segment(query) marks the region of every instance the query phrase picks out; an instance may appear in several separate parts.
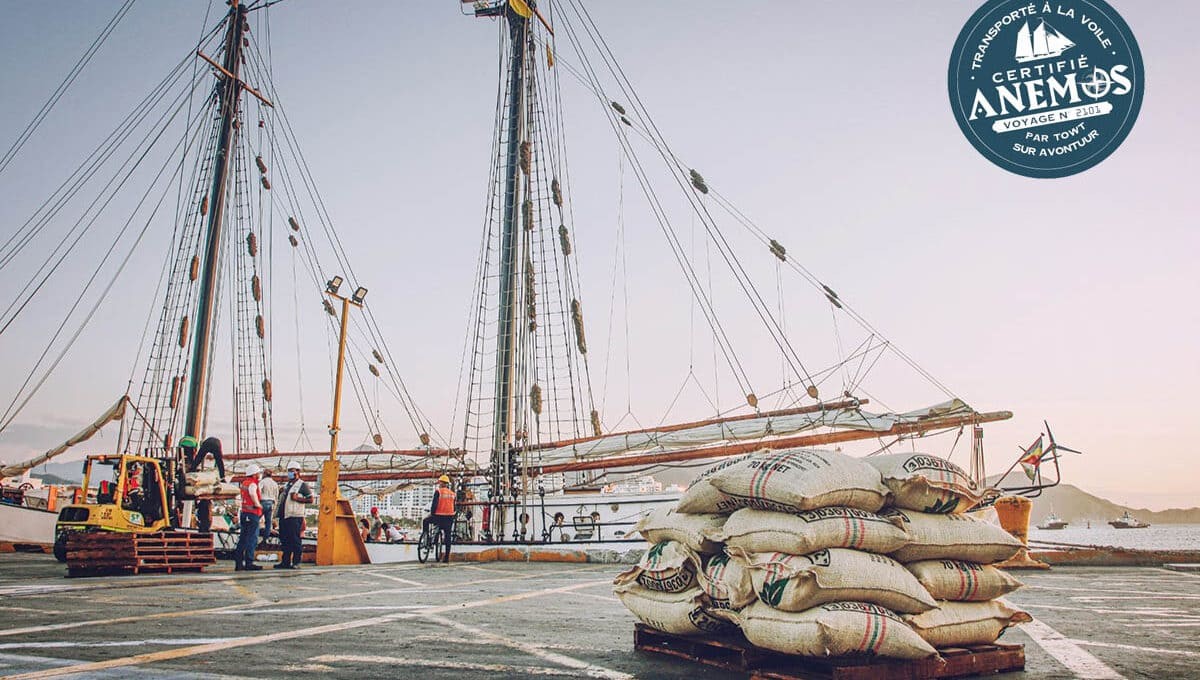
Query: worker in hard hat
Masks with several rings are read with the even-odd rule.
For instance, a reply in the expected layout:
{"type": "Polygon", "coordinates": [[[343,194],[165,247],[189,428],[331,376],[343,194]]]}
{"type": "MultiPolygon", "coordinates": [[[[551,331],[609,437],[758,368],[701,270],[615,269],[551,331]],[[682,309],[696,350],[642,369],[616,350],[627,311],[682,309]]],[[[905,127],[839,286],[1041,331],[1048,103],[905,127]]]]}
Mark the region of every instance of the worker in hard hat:
{"type": "Polygon", "coordinates": [[[235,551],[236,571],[263,569],[255,563],[256,552],[263,511],[258,484],[262,469],[257,463],[250,463],[247,467],[245,476],[241,482],[241,509],[239,515],[239,540],[235,551]]]}
{"type": "Polygon", "coordinates": [[[313,502],[312,488],[300,477],[301,467],[299,462],[293,460],[286,463],[287,479],[282,491],[276,514],[279,519],[279,531],[282,548],[281,561],[275,565],[275,569],[296,569],[300,565],[302,554],[302,543],[301,539],[305,514],[305,506],[313,502]]]}
{"type": "MultiPolygon", "coordinates": [[[[215,437],[209,437],[200,442],[196,437],[188,435],[181,438],[178,444],[183,455],[185,472],[195,472],[202,469],[208,457],[212,457],[220,480],[224,481],[226,477],[220,440],[215,437]]],[[[197,528],[202,532],[210,532],[212,501],[206,499],[197,501],[196,506],[197,528]]]]}
{"type": "Polygon", "coordinates": [[[441,531],[445,553],[444,562],[448,562],[451,544],[451,536],[456,512],[455,505],[455,493],[450,486],[450,478],[446,475],[441,475],[438,479],[438,485],[435,489],[431,504],[430,515],[423,520],[423,531],[428,531],[430,524],[436,525],[441,531]]]}

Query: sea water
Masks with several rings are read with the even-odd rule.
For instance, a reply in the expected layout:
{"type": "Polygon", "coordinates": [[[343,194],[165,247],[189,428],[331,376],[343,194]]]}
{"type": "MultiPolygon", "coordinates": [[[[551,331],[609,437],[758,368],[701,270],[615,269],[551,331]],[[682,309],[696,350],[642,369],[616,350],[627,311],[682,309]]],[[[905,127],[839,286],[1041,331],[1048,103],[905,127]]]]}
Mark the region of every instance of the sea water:
{"type": "MultiPolygon", "coordinates": [[[[1160,524],[1141,529],[1115,529],[1104,522],[1092,521],[1089,529],[1085,521],[1071,523],[1068,527],[1060,530],[1041,530],[1031,526],[1029,536],[1031,542],[1064,543],[1084,545],[1109,546],[1133,549],[1156,550],[1200,550],[1200,524],[1160,524]]],[[[1035,543],[1032,547],[1040,547],[1035,543]]]]}

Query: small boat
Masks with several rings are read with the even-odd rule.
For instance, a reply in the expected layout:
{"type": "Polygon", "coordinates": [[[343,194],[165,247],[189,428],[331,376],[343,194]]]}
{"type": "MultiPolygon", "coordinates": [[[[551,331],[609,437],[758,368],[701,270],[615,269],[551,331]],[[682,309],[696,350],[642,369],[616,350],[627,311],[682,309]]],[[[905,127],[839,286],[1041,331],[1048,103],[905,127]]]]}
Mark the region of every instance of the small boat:
{"type": "Polygon", "coordinates": [[[71,491],[54,485],[43,485],[40,481],[27,475],[0,481],[0,542],[21,550],[50,547],[53,543],[59,505],[71,502],[71,491]]]}
{"type": "Polygon", "coordinates": [[[1043,522],[1037,525],[1037,528],[1043,530],[1062,530],[1070,524],[1060,518],[1052,512],[1043,520],[1043,522]]]}
{"type": "Polygon", "coordinates": [[[1130,515],[1126,510],[1121,517],[1107,522],[1113,527],[1119,529],[1129,529],[1146,528],[1150,526],[1149,524],[1137,519],[1130,515]]]}

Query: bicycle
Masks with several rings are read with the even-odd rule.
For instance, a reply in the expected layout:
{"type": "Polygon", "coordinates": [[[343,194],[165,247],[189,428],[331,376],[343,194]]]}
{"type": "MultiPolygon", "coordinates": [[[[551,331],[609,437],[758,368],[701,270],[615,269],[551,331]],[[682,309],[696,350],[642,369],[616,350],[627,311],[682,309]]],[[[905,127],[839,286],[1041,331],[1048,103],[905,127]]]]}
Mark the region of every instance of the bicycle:
{"type": "Polygon", "coordinates": [[[417,545],[418,559],[420,563],[426,563],[432,553],[435,563],[441,561],[446,557],[447,547],[443,540],[441,528],[435,524],[430,524],[422,529],[417,545]]]}

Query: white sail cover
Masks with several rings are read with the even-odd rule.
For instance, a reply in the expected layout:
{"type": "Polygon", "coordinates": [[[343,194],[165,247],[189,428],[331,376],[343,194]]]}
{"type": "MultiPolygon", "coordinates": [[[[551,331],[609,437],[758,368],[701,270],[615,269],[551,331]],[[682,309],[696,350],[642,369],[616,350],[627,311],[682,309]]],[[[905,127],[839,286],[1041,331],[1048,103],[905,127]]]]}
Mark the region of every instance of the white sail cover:
{"type": "Polygon", "coordinates": [[[0,466],[0,477],[13,477],[23,474],[27,471],[50,460],[66,451],[70,448],[88,440],[98,432],[102,427],[110,422],[121,420],[124,416],[128,397],[123,395],[114,405],[92,423],[62,444],[51,449],[39,456],[24,462],[9,466],[0,466]]]}
{"type": "Polygon", "coordinates": [[[721,422],[674,431],[650,431],[611,435],[588,441],[539,451],[542,464],[547,464],[607,456],[636,451],[661,451],[694,447],[722,442],[756,440],[789,435],[824,427],[839,429],[885,432],[900,423],[915,423],[924,418],[965,415],[975,412],[966,404],[957,398],[925,408],[901,413],[870,413],[858,408],[847,408],[784,416],[772,416],[727,422],[721,422]]]}
{"type": "MultiPolygon", "coordinates": [[[[408,472],[456,470],[461,468],[461,457],[440,455],[431,451],[429,456],[396,455],[371,451],[354,451],[352,452],[339,452],[338,459],[340,472],[408,472]]],[[[235,475],[243,474],[247,465],[254,462],[266,470],[283,472],[287,463],[294,460],[300,464],[302,473],[320,473],[323,465],[328,458],[324,456],[296,456],[286,453],[256,455],[251,459],[238,460],[227,464],[227,468],[235,475]]]]}

